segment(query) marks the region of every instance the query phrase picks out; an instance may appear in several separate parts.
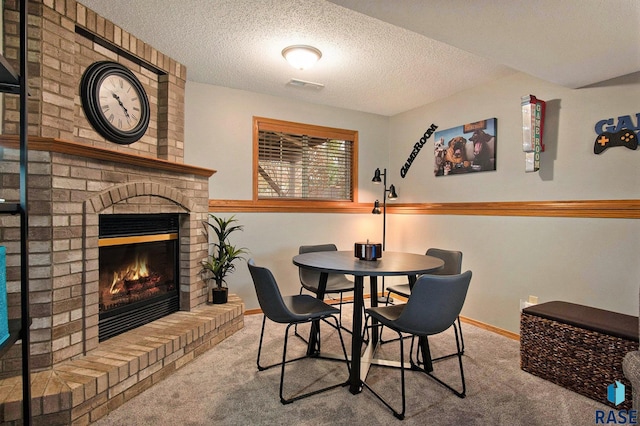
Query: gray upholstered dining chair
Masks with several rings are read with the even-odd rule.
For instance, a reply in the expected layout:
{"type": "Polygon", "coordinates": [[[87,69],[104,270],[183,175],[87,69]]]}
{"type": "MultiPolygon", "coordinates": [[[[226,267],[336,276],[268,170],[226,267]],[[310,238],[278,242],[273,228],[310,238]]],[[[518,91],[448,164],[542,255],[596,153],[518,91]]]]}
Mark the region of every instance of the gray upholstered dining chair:
{"type": "Polygon", "coordinates": [[[323,320],[336,329],[340,340],[348,375],[350,369],[346,350],[340,329],[337,317],[339,310],[310,295],[304,295],[282,296],[273,275],[269,269],[255,265],[254,259],[250,259],[247,263],[253,281],[260,306],[264,314],[257,356],[257,367],[261,371],[280,365],[281,369],[279,394],[281,403],[285,404],[342,386],[347,383],[346,379],[335,384],[318,389],[286,399],[284,395],[284,387],[285,365],[308,357],[320,358],[316,355],[307,355],[287,360],[287,349],[289,330],[293,325],[323,320]],[[274,322],[282,324],[288,324],[285,331],[282,362],[264,366],[260,364],[265,325],[267,317],[274,322]],[[333,320],[334,324],[328,321],[333,320]]]}
{"type": "MultiPolygon", "coordinates": [[[[397,418],[403,419],[406,411],[404,349],[402,333],[408,333],[415,337],[426,337],[444,332],[453,326],[455,336],[460,374],[462,385],[462,390],[458,391],[434,375],[432,371],[428,371],[420,367],[411,360],[411,369],[421,371],[452,391],[457,397],[464,398],[466,394],[466,389],[458,329],[456,322],[464,303],[472,275],[472,271],[467,271],[461,274],[441,276],[433,275],[423,275],[418,278],[412,290],[411,296],[406,304],[392,305],[368,308],[365,312],[367,316],[366,325],[371,318],[378,320],[378,326],[383,326],[393,330],[399,335],[401,370],[402,408],[399,412],[391,406],[382,396],[371,388],[364,380],[363,385],[368,389],[394,413],[397,418]]],[[[416,340],[412,339],[410,353],[416,340]]]]}
{"type": "MultiPolygon", "coordinates": [[[[436,257],[442,259],[444,262],[444,266],[440,269],[429,274],[433,275],[453,275],[460,274],[462,270],[462,259],[463,255],[461,251],[457,251],[434,248],[430,248],[426,251],[426,255],[436,257]]],[[[409,298],[411,294],[411,289],[408,283],[396,285],[388,286],[387,300],[389,300],[391,293],[396,294],[405,298],[409,298]]],[[[460,318],[458,317],[457,319],[460,336],[462,353],[464,353],[464,341],[460,318]]],[[[444,357],[455,356],[455,354],[444,355],[444,357]]]]}
{"type": "MultiPolygon", "coordinates": [[[[343,274],[328,274],[325,295],[335,294],[339,294],[339,306],[340,310],[339,319],[339,323],[341,328],[350,333],[350,330],[342,326],[342,304],[345,303],[343,297],[344,293],[354,291],[354,282],[350,280],[343,274]]],[[[317,295],[320,277],[320,273],[309,269],[299,268],[299,276],[301,284],[300,295],[305,290],[317,295]]],[[[299,247],[299,254],[314,252],[329,251],[337,251],[336,244],[321,244],[319,245],[304,245],[299,247]]]]}

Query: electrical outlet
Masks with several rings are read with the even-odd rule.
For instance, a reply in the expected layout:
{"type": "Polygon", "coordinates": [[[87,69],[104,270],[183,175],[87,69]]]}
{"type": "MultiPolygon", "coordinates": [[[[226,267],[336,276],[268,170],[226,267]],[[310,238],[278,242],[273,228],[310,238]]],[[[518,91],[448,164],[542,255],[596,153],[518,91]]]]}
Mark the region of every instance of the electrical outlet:
{"type": "Polygon", "coordinates": [[[521,311],[525,308],[526,308],[533,305],[526,300],[522,299],[520,299],[520,311],[521,311]]]}
{"type": "Polygon", "coordinates": [[[521,311],[525,308],[535,305],[538,303],[538,297],[536,296],[529,295],[527,300],[521,299],[520,300],[520,309],[521,311]]]}

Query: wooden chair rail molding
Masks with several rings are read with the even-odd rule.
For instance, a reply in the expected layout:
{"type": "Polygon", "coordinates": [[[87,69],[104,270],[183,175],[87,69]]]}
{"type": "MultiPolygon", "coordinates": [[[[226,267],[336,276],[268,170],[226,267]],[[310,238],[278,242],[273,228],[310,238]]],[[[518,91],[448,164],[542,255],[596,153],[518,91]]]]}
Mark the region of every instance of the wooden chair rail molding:
{"type": "MultiPolygon", "coordinates": [[[[587,200],[553,201],[474,202],[464,203],[400,203],[386,204],[390,214],[441,215],[470,215],[503,216],[599,218],[640,219],[640,199],[634,200],[587,200]]],[[[301,213],[351,213],[366,214],[371,212],[373,203],[350,203],[275,201],[231,200],[209,200],[209,212],[249,212],[253,213],[264,212],[301,213]]]]}

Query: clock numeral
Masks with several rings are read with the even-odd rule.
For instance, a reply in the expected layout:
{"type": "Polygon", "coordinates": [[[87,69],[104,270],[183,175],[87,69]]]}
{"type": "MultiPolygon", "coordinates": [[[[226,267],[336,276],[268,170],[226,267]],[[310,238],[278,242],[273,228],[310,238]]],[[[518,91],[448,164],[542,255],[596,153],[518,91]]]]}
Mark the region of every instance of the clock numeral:
{"type": "Polygon", "coordinates": [[[108,112],[110,108],[111,107],[107,104],[101,104],[101,108],[104,113],[108,112]]]}
{"type": "Polygon", "coordinates": [[[115,119],[114,114],[111,114],[108,118],[108,119],[112,124],[114,120],[115,119]]]}
{"type": "Polygon", "coordinates": [[[130,115],[132,119],[137,121],[138,119],[138,117],[134,114],[130,114],[130,115]]]}

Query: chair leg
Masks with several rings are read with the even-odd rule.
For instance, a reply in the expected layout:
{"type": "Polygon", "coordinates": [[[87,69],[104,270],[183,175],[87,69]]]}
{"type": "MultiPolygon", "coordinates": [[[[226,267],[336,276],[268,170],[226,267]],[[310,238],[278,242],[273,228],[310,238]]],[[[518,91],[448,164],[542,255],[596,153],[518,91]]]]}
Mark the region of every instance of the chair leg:
{"type": "MultiPolygon", "coordinates": [[[[384,327],[382,327],[380,331],[379,338],[380,344],[384,344],[396,341],[398,340],[398,338],[394,338],[389,340],[383,340],[382,337],[382,333],[384,329],[384,327]]],[[[392,293],[393,292],[389,291],[387,293],[386,302],[385,306],[388,306],[390,302],[389,301],[392,293]]],[[[406,335],[408,336],[402,336],[401,334],[401,339],[405,339],[411,336],[406,335]]]]}
{"type": "Polygon", "coordinates": [[[460,353],[464,354],[464,349],[465,349],[461,323],[460,317],[458,315],[458,319],[457,317],[459,331],[460,335],[461,347],[460,353]]]}
{"type": "Polygon", "coordinates": [[[287,400],[283,397],[284,381],[285,370],[286,360],[286,352],[288,340],[288,334],[291,324],[287,326],[285,332],[283,348],[283,356],[282,361],[280,382],[279,389],[279,394],[281,403],[284,404],[292,402],[291,400],[287,400]]]}
{"type": "MultiPolygon", "coordinates": [[[[347,328],[342,325],[342,316],[343,296],[343,292],[340,292],[339,305],[339,314],[338,319],[339,327],[343,330],[351,334],[352,334],[352,330],[347,329],[347,328]]],[[[298,333],[298,330],[297,323],[294,327],[294,332],[295,336],[299,338],[306,344],[308,344],[308,340],[303,336],[298,333]]],[[[303,287],[301,287],[299,294],[303,294],[303,287]]],[[[331,326],[333,327],[332,323],[331,326]]],[[[364,306],[363,309],[364,311],[364,306]]]]}
{"type": "MultiPolygon", "coordinates": [[[[379,394],[373,389],[364,381],[362,382],[364,387],[365,387],[388,408],[392,411],[395,417],[403,421],[405,415],[406,407],[405,375],[404,361],[404,354],[403,341],[401,333],[396,331],[400,337],[393,340],[398,340],[400,345],[401,384],[402,394],[402,410],[399,412],[395,409],[379,394]]],[[[369,316],[365,322],[365,328],[367,327],[369,316]]]]}
{"type": "MultiPolygon", "coordinates": [[[[466,384],[464,374],[462,359],[462,354],[460,340],[457,326],[454,321],[453,325],[456,342],[457,352],[451,355],[434,359],[431,362],[453,356],[457,356],[459,365],[462,387],[461,391],[456,390],[450,385],[446,383],[423,368],[420,367],[411,360],[412,369],[421,371],[451,391],[457,396],[464,399],[466,395],[466,384]]],[[[412,340],[410,351],[413,352],[414,340],[412,340]]]]}
{"type": "Polygon", "coordinates": [[[380,344],[384,344],[397,341],[397,340],[401,339],[403,340],[408,338],[412,336],[409,335],[401,335],[401,337],[397,338],[398,337],[388,340],[383,340],[382,337],[382,332],[384,329],[384,327],[382,327],[380,333],[380,344]]]}
{"type": "Polygon", "coordinates": [[[339,327],[343,330],[350,334],[353,334],[352,330],[350,330],[342,325],[342,316],[343,296],[343,291],[338,294],[340,295],[339,302],[339,320],[338,318],[339,327]]]}
{"type": "MultiPolygon", "coordinates": [[[[266,321],[266,316],[263,316],[263,319],[259,344],[257,359],[257,367],[259,371],[263,371],[281,364],[280,362],[276,363],[266,366],[260,365],[260,359],[263,340],[266,321]]],[[[306,356],[302,356],[297,358],[287,361],[287,363],[293,362],[301,359],[306,358],[306,356]]]]}
{"type": "MultiPolygon", "coordinates": [[[[368,345],[370,337],[368,329],[365,326],[362,333],[362,340],[363,344],[368,345]]],[[[362,315],[366,317],[366,313],[365,312],[366,308],[363,303],[362,310],[361,316],[362,315]]]]}
{"type": "Polygon", "coordinates": [[[456,342],[459,354],[458,357],[462,386],[462,391],[460,396],[463,398],[466,396],[466,385],[462,360],[462,356],[464,351],[464,343],[462,337],[462,330],[460,327],[460,342],[458,339],[458,335],[457,330],[455,327],[454,329],[456,336],[456,342]]]}
{"type": "MultiPolygon", "coordinates": [[[[308,344],[308,340],[298,333],[298,324],[295,324],[294,329],[294,335],[299,338],[306,344],[308,344]]],[[[304,287],[301,286],[299,291],[299,295],[302,295],[304,287]]]]}
{"type": "MultiPolygon", "coordinates": [[[[391,291],[387,291],[387,295],[385,299],[384,297],[385,289],[384,275],[382,278],[382,290],[381,292],[385,301],[385,305],[386,307],[389,303],[393,304],[392,299],[390,299],[390,297],[391,291]]],[[[376,293],[376,298],[378,297],[376,293]]]]}
{"type": "Polygon", "coordinates": [[[257,356],[257,366],[259,371],[263,371],[267,368],[261,366],[260,363],[260,358],[262,345],[263,341],[265,325],[266,321],[266,317],[264,314],[262,324],[260,337],[259,342],[259,346],[257,356]]]}
{"type": "Polygon", "coordinates": [[[419,366],[423,364],[423,360],[419,359],[422,354],[421,350],[419,345],[416,346],[416,358],[414,362],[413,355],[413,350],[415,341],[415,337],[413,334],[411,337],[411,343],[409,355],[410,359],[410,364],[413,370],[414,369],[420,369],[420,367],[419,366]]]}
{"type": "MultiPolygon", "coordinates": [[[[463,337],[460,317],[458,317],[457,320],[459,333],[460,335],[460,340],[461,344],[460,347],[458,347],[456,352],[445,355],[435,358],[432,359],[432,362],[450,358],[456,356],[465,354],[464,353],[464,341],[463,337]]],[[[454,323],[454,329],[455,327],[455,321],[454,323]]]]}
{"type": "Polygon", "coordinates": [[[403,335],[401,333],[399,338],[395,338],[388,340],[384,340],[382,339],[382,335],[384,328],[385,327],[381,327],[380,329],[379,336],[379,340],[380,344],[384,344],[401,340],[411,337],[410,335],[403,335]]]}
{"type": "Polygon", "coordinates": [[[305,337],[298,333],[297,326],[297,324],[295,328],[294,326],[294,335],[300,339],[306,344],[308,344],[308,340],[305,337]]]}
{"type": "Polygon", "coordinates": [[[390,292],[388,289],[387,294],[385,301],[385,306],[388,306],[390,302],[391,298],[391,290],[390,292]]]}
{"type": "MultiPolygon", "coordinates": [[[[339,315],[339,325],[341,329],[350,334],[353,334],[353,330],[351,330],[347,328],[342,325],[342,307],[344,303],[343,294],[343,292],[340,292],[339,307],[340,312],[339,315]]],[[[364,311],[364,305],[363,307],[363,313],[364,311]]]]}
{"type": "Polygon", "coordinates": [[[338,334],[340,339],[344,357],[347,364],[347,367],[349,375],[351,370],[350,361],[347,353],[345,343],[344,345],[344,340],[339,328],[338,329],[338,334]]]}
{"type": "MultiPolygon", "coordinates": [[[[289,324],[285,331],[283,351],[283,356],[281,364],[280,389],[279,393],[281,404],[288,404],[301,399],[343,386],[348,385],[348,380],[335,384],[288,399],[284,398],[284,387],[285,365],[293,361],[296,361],[307,357],[305,356],[286,361],[286,353],[288,341],[289,330],[293,324],[289,324]]],[[[335,328],[337,329],[346,363],[348,372],[350,375],[350,365],[347,354],[346,349],[337,318],[331,316],[335,322],[335,328]]],[[[324,318],[326,322],[329,318],[324,318]]]]}

